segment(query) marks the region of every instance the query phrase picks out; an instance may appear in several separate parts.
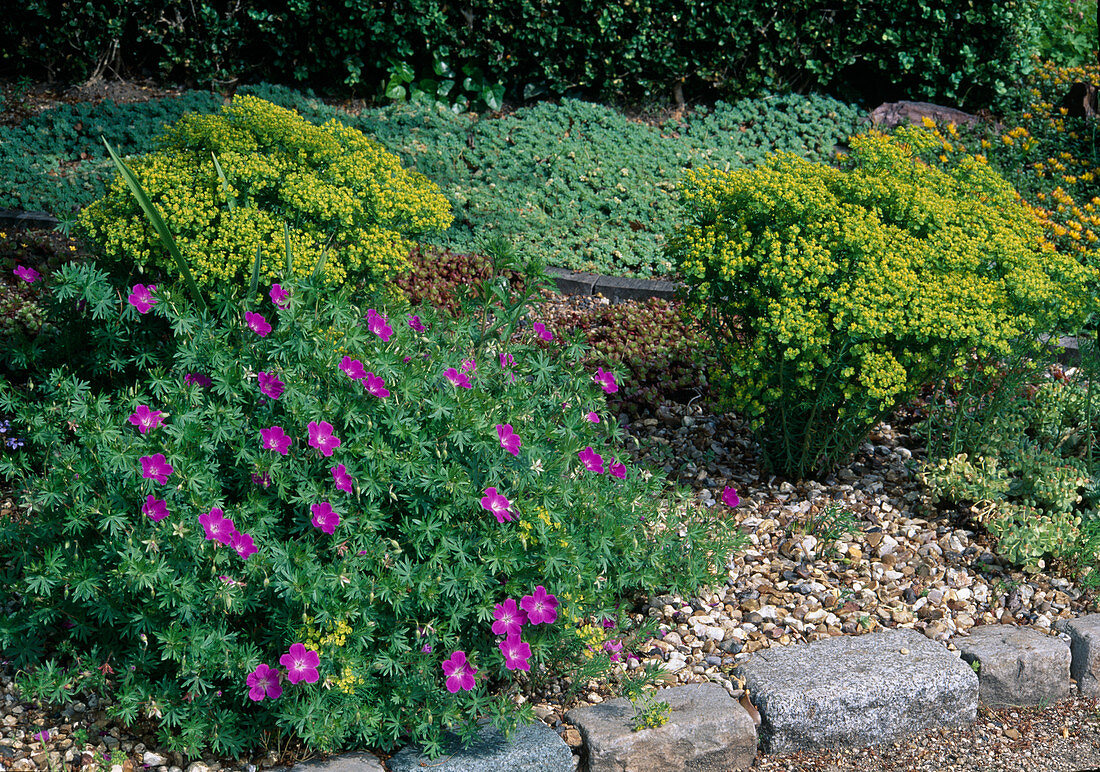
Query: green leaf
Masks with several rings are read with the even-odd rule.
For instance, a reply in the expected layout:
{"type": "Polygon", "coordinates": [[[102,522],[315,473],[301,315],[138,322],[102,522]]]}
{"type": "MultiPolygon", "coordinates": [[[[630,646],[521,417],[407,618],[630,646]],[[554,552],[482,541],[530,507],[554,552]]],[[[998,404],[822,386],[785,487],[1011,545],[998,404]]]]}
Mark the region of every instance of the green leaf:
{"type": "Polygon", "coordinates": [[[286,261],[286,279],[289,281],[293,276],[292,268],[293,266],[292,250],[289,232],[289,228],[286,222],[284,222],[285,257],[286,261]]]}
{"type": "Polygon", "coordinates": [[[334,232],[327,243],[318,260],[312,273],[312,278],[315,282],[321,278],[322,273],[332,241],[335,237],[335,232],[334,232]]]}
{"type": "Polygon", "coordinates": [[[237,205],[235,196],[231,194],[228,182],[225,174],[215,154],[212,153],[213,162],[221,183],[222,188],[227,198],[228,207],[230,211],[234,211],[237,205]]]}
{"type": "Polygon", "coordinates": [[[196,283],[188,265],[180,253],[174,238],[159,211],[145,192],[136,176],[107,142],[105,138],[101,137],[108,152],[124,180],[153,226],[165,247],[174,260],[196,303],[205,309],[206,303],[196,283]]]}
{"type": "Polygon", "coordinates": [[[248,299],[250,303],[255,296],[257,291],[262,257],[261,246],[258,242],[250,283],[248,299]]]}
{"type": "Polygon", "coordinates": [[[401,85],[390,85],[385,92],[385,96],[390,99],[398,101],[404,101],[406,98],[406,89],[401,85]]]}
{"type": "Polygon", "coordinates": [[[482,98],[490,109],[498,112],[502,107],[503,103],[504,85],[499,83],[491,87],[484,89],[481,94],[482,98]]]}

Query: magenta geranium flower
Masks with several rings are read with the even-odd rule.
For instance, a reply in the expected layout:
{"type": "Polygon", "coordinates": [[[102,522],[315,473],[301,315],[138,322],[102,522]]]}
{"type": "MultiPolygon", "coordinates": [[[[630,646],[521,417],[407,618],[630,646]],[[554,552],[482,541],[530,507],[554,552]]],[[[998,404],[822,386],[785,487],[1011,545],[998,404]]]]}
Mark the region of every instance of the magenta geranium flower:
{"type": "Polygon", "coordinates": [[[533,330],[539,338],[547,342],[553,340],[554,337],[552,333],[546,326],[539,322],[535,322],[533,325],[533,330]]]}
{"type": "Polygon", "coordinates": [[[319,656],[317,652],[306,648],[302,643],[296,643],[291,645],[287,654],[282,655],[279,661],[287,670],[287,676],[290,683],[295,684],[301,681],[308,683],[316,683],[319,679],[318,669],[319,663],[319,656]]]}
{"type": "Polygon", "coordinates": [[[528,661],[531,655],[530,646],[517,635],[509,635],[502,641],[498,645],[505,659],[505,665],[507,670],[519,670],[530,671],[530,665],[528,661]]]}
{"type": "Polygon", "coordinates": [[[333,428],[331,424],[325,421],[320,422],[310,422],[308,425],[309,445],[318,449],[326,457],[330,457],[336,448],[341,445],[340,439],[332,434],[333,428]]]}
{"type": "Polygon", "coordinates": [[[587,471],[603,474],[605,472],[603,459],[601,455],[594,451],[589,445],[583,450],[578,452],[578,456],[587,471]]]}
{"type": "Polygon", "coordinates": [[[206,539],[217,541],[228,546],[232,546],[232,538],[236,531],[235,525],[231,519],[224,517],[223,510],[214,506],[209,512],[199,517],[199,522],[203,526],[206,539]]]}
{"type": "Polygon", "coordinates": [[[187,373],[184,377],[184,384],[193,384],[203,388],[211,387],[212,381],[207,375],[200,373],[187,373]]]}
{"type": "Polygon", "coordinates": [[[271,332],[271,326],[261,314],[253,312],[245,312],[245,318],[248,328],[259,336],[264,337],[271,332]]]}
{"type": "Polygon", "coordinates": [[[510,424],[498,425],[496,427],[501,447],[514,456],[518,457],[519,449],[522,443],[519,437],[514,432],[510,424]]]}
{"type": "Polygon", "coordinates": [[[391,394],[385,387],[384,379],[380,376],[376,376],[371,372],[366,373],[364,386],[369,393],[378,398],[385,398],[391,394]]]}
{"type": "Polygon", "coordinates": [[[128,297],[129,303],[135,307],[140,314],[148,313],[151,309],[158,301],[152,294],[156,290],[156,285],[150,285],[147,287],[142,284],[136,284],[131,288],[131,293],[128,297]]]}
{"type": "Polygon", "coordinates": [[[499,359],[501,367],[505,369],[515,364],[515,361],[512,355],[508,353],[502,353],[499,355],[499,359]]]}
{"type": "Polygon", "coordinates": [[[513,520],[510,510],[511,502],[505,497],[497,492],[496,487],[489,487],[484,490],[484,495],[480,502],[483,508],[493,513],[499,523],[513,520]]]}
{"type": "Polygon", "coordinates": [[[159,522],[169,515],[165,500],[160,500],[151,494],[147,496],[146,501],[142,508],[142,513],[155,522],[159,522]]]}
{"type": "Polygon", "coordinates": [[[368,309],[366,317],[369,331],[379,336],[384,342],[388,342],[393,333],[392,327],[388,323],[385,317],[380,314],[373,309],[368,309]]]}
{"type": "Polygon", "coordinates": [[[617,639],[605,641],[603,645],[604,650],[609,653],[611,661],[616,662],[620,661],[620,653],[623,648],[623,643],[617,639]]]}
{"type": "Polygon", "coordinates": [[[281,673],[265,664],[260,664],[246,679],[246,683],[249,688],[249,697],[254,701],[262,701],[265,697],[275,699],[282,695],[281,673]]]}
{"type": "Polygon", "coordinates": [[[320,503],[311,505],[311,511],[313,515],[311,522],[314,526],[321,530],[328,535],[332,535],[340,520],[338,514],[334,512],[330,502],[322,502],[320,503]]]}
{"type": "Polygon", "coordinates": [[[353,486],[354,482],[352,478],[348,475],[344,464],[338,464],[330,469],[334,480],[335,485],[338,489],[350,494],[354,492],[353,486]]]}
{"type": "Polygon", "coordinates": [[[588,412],[585,417],[590,422],[595,423],[599,423],[600,419],[597,413],[593,412],[588,412]]]}
{"type": "Polygon", "coordinates": [[[550,624],[556,621],[558,601],[554,595],[548,593],[542,585],[537,585],[532,595],[523,596],[520,602],[520,607],[526,612],[528,621],[533,625],[540,624],[550,624]]]}
{"type": "Polygon", "coordinates": [[[456,386],[469,389],[472,385],[468,376],[464,373],[460,373],[453,367],[447,369],[444,374],[449,381],[456,386]]]}
{"type": "Polygon", "coordinates": [[[260,390],[266,396],[274,400],[279,399],[285,388],[285,384],[273,373],[269,373],[261,371],[257,376],[260,390]]]}
{"type": "Polygon", "coordinates": [[[14,274],[25,282],[28,283],[33,283],[40,277],[40,273],[33,268],[25,267],[21,265],[18,265],[14,270],[14,274]]]}
{"type": "Polygon", "coordinates": [[[599,366],[597,372],[593,379],[607,393],[613,393],[618,391],[618,387],[613,373],[605,371],[599,366]]]}
{"type": "Polygon", "coordinates": [[[609,474],[619,479],[625,479],[626,475],[626,468],[624,463],[616,461],[609,466],[609,474]]]}
{"type": "Polygon", "coordinates": [[[476,369],[476,363],[475,359],[472,358],[462,361],[461,368],[462,372],[469,373],[473,373],[476,369]]]}
{"type": "Polygon", "coordinates": [[[273,284],[269,293],[269,296],[273,304],[282,309],[287,308],[288,304],[289,293],[282,288],[280,284],[273,284]]]}
{"type": "Polygon", "coordinates": [[[510,636],[519,635],[523,624],[526,620],[524,612],[518,608],[517,603],[514,599],[508,598],[502,603],[494,605],[494,622],[491,627],[494,634],[510,636]]]}
{"type": "Polygon", "coordinates": [[[263,449],[273,450],[283,455],[287,455],[289,447],[291,443],[291,439],[280,426],[273,426],[266,429],[261,429],[262,445],[263,449]]]}
{"type": "Polygon", "coordinates": [[[731,508],[736,507],[741,503],[738,495],[734,488],[726,486],[723,491],[721,498],[722,502],[731,508]]]}
{"type": "Polygon", "coordinates": [[[167,461],[164,455],[159,452],[151,456],[143,456],[139,459],[142,467],[142,477],[146,479],[153,479],[161,485],[165,485],[168,477],[172,474],[173,468],[167,461]]]}
{"type": "Polygon", "coordinates": [[[164,413],[151,410],[147,405],[139,405],[134,412],[128,417],[128,421],[139,429],[140,434],[144,434],[150,429],[154,429],[160,427],[163,421],[164,413]]]}
{"type": "Polygon", "coordinates": [[[408,326],[417,331],[424,331],[426,328],[420,319],[418,315],[409,315],[408,320],[408,326]]]}
{"type": "Polygon", "coordinates": [[[460,690],[470,691],[475,688],[476,684],[475,676],[478,671],[467,662],[465,651],[458,650],[454,652],[450,658],[442,663],[442,668],[446,677],[446,689],[453,694],[460,690]]]}
{"type": "Polygon", "coordinates": [[[250,555],[254,554],[258,551],[250,534],[240,533],[235,530],[231,535],[229,544],[237,553],[242,560],[247,560],[250,555]]]}
{"type": "Polygon", "coordinates": [[[351,380],[359,380],[366,377],[366,373],[363,364],[360,360],[351,358],[345,354],[339,366],[339,367],[351,380]]]}

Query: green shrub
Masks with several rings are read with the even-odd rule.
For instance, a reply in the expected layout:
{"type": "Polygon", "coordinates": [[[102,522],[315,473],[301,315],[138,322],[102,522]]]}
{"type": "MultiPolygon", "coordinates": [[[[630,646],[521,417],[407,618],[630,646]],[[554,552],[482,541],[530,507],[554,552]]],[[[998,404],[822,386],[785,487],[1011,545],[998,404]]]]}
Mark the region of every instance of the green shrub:
{"type": "Polygon", "coordinates": [[[495,316],[468,312],[456,320],[422,307],[413,321],[404,308],[350,302],[350,289],[294,281],[260,305],[218,304],[201,313],[173,286],[156,287],[152,309],[141,314],[141,288],[117,287],[94,265],[67,266],[53,278],[59,308],[77,309],[59,325],[166,330],[170,341],[151,360],[144,349],[115,351],[140,367],[132,385],[112,383],[113,362],[98,361],[98,387],[63,365],[39,374],[25,389],[2,384],[0,406],[28,445],[18,457],[0,457],[0,471],[18,486],[26,522],[0,520],[0,655],[32,670],[27,682],[36,695],[64,703],[87,684],[113,693],[115,714],[128,723],[153,719],[167,748],[237,755],[283,734],[324,750],[356,744],[390,749],[404,738],[438,753],[441,730],[455,726],[471,738],[480,716],[506,728],[532,715],[513,701],[517,692],[541,688],[552,675],[572,674],[579,684],[609,664],[607,653],[587,658],[594,619],[621,619],[617,604],[663,587],[687,593],[712,580],[735,543],[706,513],[687,509],[651,475],[626,464],[616,421],[587,421],[587,410],[606,415],[604,392],[581,362],[581,347],[536,347],[532,335],[512,339],[526,306],[494,275],[495,316]],[[531,670],[508,670],[491,627],[497,604],[537,595],[540,585],[558,598],[557,620],[523,626],[531,670]],[[248,683],[297,643],[319,653],[317,681],[285,683],[280,697],[255,702],[248,683]],[[477,670],[476,679],[449,692],[443,666],[460,650],[477,670]],[[237,535],[228,546],[204,535],[214,506],[232,519],[237,535]],[[491,489],[511,502],[508,517],[486,511],[491,489]],[[585,469],[592,452],[602,455],[603,474],[585,469]],[[284,455],[278,448],[276,426],[292,440],[284,455]],[[157,453],[173,469],[156,480],[157,453]],[[519,443],[501,437],[501,426],[509,424],[519,443]],[[340,518],[330,524],[325,502],[340,518]]]}
{"type": "MultiPolygon", "coordinates": [[[[253,96],[238,96],[217,115],[186,114],[162,139],[162,149],[135,160],[134,169],[151,199],[159,206],[200,286],[242,288],[258,249],[264,257],[260,275],[269,282],[286,276],[286,242],[291,243],[299,271],[310,271],[324,256],[324,276],[328,284],[341,285],[346,279],[363,286],[387,281],[406,267],[411,237],[449,226],[451,218],[448,205],[434,185],[417,172],[405,170],[382,146],[334,120],[316,127],[294,113],[253,96]]],[[[78,223],[109,260],[178,273],[120,175],[105,198],[81,211],[78,223]]]]}
{"type": "Polygon", "coordinates": [[[916,129],[892,138],[875,133],[852,138],[853,151],[840,170],[779,154],[754,171],[691,171],[684,186],[686,223],[670,238],[670,251],[715,340],[721,365],[710,379],[729,406],[746,414],[753,421],[765,460],[775,471],[794,477],[826,474],[856,448],[873,424],[923,386],[960,374],[969,357],[1004,354],[1013,339],[1032,340],[1040,333],[1076,329],[1092,310],[1095,272],[1044,243],[1040,224],[1008,185],[980,159],[965,157],[940,169],[915,159],[913,147],[926,147],[936,140],[916,129]]]}
{"type": "Polygon", "coordinates": [[[1060,65],[1075,67],[1097,64],[1097,0],[1032,0],[1036,9],[1036,20],[1039,30],[1038,53],[1041,58],[1050,60],[1060,65]]]}

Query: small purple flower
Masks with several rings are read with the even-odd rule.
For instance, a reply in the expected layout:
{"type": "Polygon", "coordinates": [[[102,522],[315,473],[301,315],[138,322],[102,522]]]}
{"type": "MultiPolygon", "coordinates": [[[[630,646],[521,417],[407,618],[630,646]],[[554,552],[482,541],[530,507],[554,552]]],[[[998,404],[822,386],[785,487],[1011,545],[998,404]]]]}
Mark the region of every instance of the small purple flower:
{"type": "Polygon", "coordinates": [[[271,477],[266,472],[261,474],[252,473],[250,477],[252,482],[256,485],[265,489],[271,485],[271,477]]]}
{"type": "Polygon", "coordinates": [[[139,432],[144,435],[149,429],[159,428],[162,424],[165,413],[151,410],[147,405],[139,405],[134,412],[128,417],[128,421],[139,429],[139,432]]]}
{"type": "Polygon", "coordinates": [[[533,325],[533,330],[538,337],[544,341],[552,341],[554,337],[552,333],[546,326],[539,322],[535,322],[533,325]]]}
{"type": "Polygon", "coordinates": [[[594,423],[599,423],[600,419],[597,413],[593,412],[588,412],[585,417],[587,421],[594,423]]]}
{"type": "Polygon", "coordinates": [[[269,373],[262,371],[257,374],[259,386],[262,393],[273,400],[277,400],[283,393],[285,389],[285,384],[273,373],[269,373]]]}
{"type": "Polygon", "coordinates": [[[519,437],[514,433],[511,424],[497,425],[496,427],[501,447],[514,456],[518,457],[520,447],[522,443],[519,437]]]}
{"type": "Polygon", "coordinates": [[[260,337],[264,337],[271,332],[271,326],[261,314],[253,312],[246,312],[245,317],[248,328],[260,337]]]}
{"type": "Polygon", "coordinates": [[[380,376],[376,376],[371,372],[367,372],[365,380],[365,387],[368,392],[374,396],[380,398],[385,398],[390,396],[390,392],[385,387],[384,379],[380,376]]]}
{"type": "Polygon", "coordinates": [[[498,493],[496,487],[489,487],[484,490],[484,495],[480,501],[483,508],[493,514],[499,523],[512,520],[512,514],[510,510],[511,502],[501,494],[498,493]]]}
{"type": "Polygon", "coordinates": [[[368,330],[380,337],[383,341],[388,343],[393,333],[392,327],[388,323],[385,317],[380,314],[373,309],[368,309],[367,316],[368,330]]]}
{"type": "Polygon", "coordinates": [[[465,373],[460,373],[453,367],[447,369],[444,374],[449,381],[456,386],[469,389],[472,388],[469,378],[465,373]]]}
{"type": "Polygon", "coordinates": [[[602,456],[594,451],[589,445],[583,450],[578,452],[578,456],[587,471],[594,472],[598,474],[605,474],[604,464],[602,456]]]}
{"type": "Polygon", "coordinates": [[[461,371],[465,373],[473,373],[476,369],[476,361],[472,358],[469,359],[465,360],[464,359],[461,365],[461,371]]]}
{"type": "Polygon", "coordinates": [[[351,380],[360,380],[366,377],[366,373],[363,364],[360,360],[350,358],[350,356],[345,355],[340,363],[339,367],[351,380]]]}
{"type": "Polygon", "coordinates": [[[207,375],[200,373],[187,373],[184,377],[184,384],[193,384],[203,388],[209,388],[212,384],[212,380],[207,375]]]}
{"type": "Polygon", "coordinates": [[[265,664],[260,664],[252,673],[247,676],[246,683],[249,688],[249,698],[258,702],[266,698],[275,699],[282,695],[281,673],[265,664]]]}
{"type": "Polygon", "coordinates": [[[34,739],[40,742],[45,743],[49,742],[50,736],[50,732],[47,730],[43,730],[33,735],[34,739]]]}
{"type": "Polygon", "coordinates": [[[419,332],[423,332],[426,328],[420,319],[418,315],[412,315],[410,314],[408,318],[408,326],[419,332]]]}
{"type": "Polygon", "coordinates": [[[296,643],[291,645],[287,654],[282,655],[279,662],[288,670],[287,677],[291,684],[296,684],[301,681],[308,683],[316,683],[319,679],[319,674],[317,669],[319,665],[319,656],[317,652],[306,648],[302,643],[296,643]]]}
{"type": "Polygon", "coordinates": [[[273,450],[283,455],[287,455],[289,447],[291,443],[291,439],[280,426],[273,426],[266,429],[261,429],[262,445],[263,449],[273,450]]]}
{"type": "Polygon", "coordinates": [[[605,371],[600,367],[598,367],[597,374],[592,378],[606,393],[613,393],[618,391],[618,387],[613,373],[605,371]]]}
{"type": "Polygon", "coordinates": [[[430,654],[432,651],[432,647],[430,643],[426,643],[421,647],[421,652],[425,654],[430,654]]]}
{"type": "Polygon", "coordinates": [[[348,474],[344,464],[338,464],[330,469],[334,480],[335,485],[338,489],[350,494],[354,493],[354,481],[348,474]]]}
{"type": "Polygon", "coordinates": [[[14,270],[14,274],[28,284],[33,283],[40,277],[40,273],[33,268],[25,267],[21,265],[18,265],[14,270]]]}
{"type": "Polygon", "coordinates": [[[173,468],[167,461],[163,454],[159,453],[150,456],[143,456],[139,459],[142,467],[142,477],[146,479],[153,479],[161,485],[165,485],[168,477],[172,474],[173,468]]]}
{"type": "Polygon", "coordinates": [[[160,500],[151,494],[147,496],[146,501],[142,508],[142,513],[155,522],[159,522],[168,516],[167,503],[165,500],[160,500]]]}
{"type": "Polygon", "coordinates": [[[156,285],[150,285],[147,287],[142,284],[136,284],[131,288],[131,293],[128,297],[129,303],[135,307],[140,314],[147,314],[158,301],[152,294],[156,289],[156,285]]]}
{"type": "Polygon", "coordinates": [[[442,663],[442,668],[446,677],[446,688],[451,693],[455,693],[461,690],[469,691],[475,688],[476,684],[475,676],[478,671],[467,662],[465,651],[459,650],[454,652],[450,658],[442,663]]]}
{"type": "Polygon", "coordinates": [[[527,614],[528,621],[533,625],[540,624],[551,624],[556,621],[558,601],[554,595],[548,593],[542,585],[537,585],[532,595],[523,596],[520,602],[520,606],[527,614]]]}
{"type": "Polygon", "coordinates": [[[269,293],[269,296],[273,304],[279,308],[284,309],[288,307],[289,303],[288,304],[289,293],[282,288],[280,284],[273,284],[269,293]]]}
{"type": "Polygon", "coordinates": [[[309,445],[318,449],[324,457],[330,457],[333,453],[335,449],[341,445],[341,440],[332,434],[333,430],[333,426],[325,421],[320,422],[310,422],[308,425],[309,445]]]}
{"type": "Polygon", "coordinates": [[[620,661],[620,653],[623,648],[623,643],[618,639],[604,641],[603,648],[609,653],[611,662],[616,662],[620,661]]]}
{"type": "Polygon", "coordinates": [[[732,508],[739,506],[741,502],[739,496],[733,487],[726,486],[723,491],[721,498],[723,503],[732,508]]]}
{"type": "Polygon", "coordinates": [[[509,670],[519,670],[530,671],[529,659],[531,655],[531,650],[529,644],[525,642],[517,635],[509,635],[502,641],[498,645],[505,659],[505,667],[509,670]]]}
{"type": "Polygon", "coordinates": [[[626,468],[624,463],[616,461],[609,466],[609,474],[619,479],[625,479],[626,475],[626,468]]]}
{"type": "Polygon", "coordinates": [[[206,539],[217,541],[228,546],[232,546],[232,538],[236,531],[235,525],[231,519],[224,517],[223,510],[214,506],[209,512],[199,517],[199,522],[203,526],[206,539]]]}
{"type": "Polygon", "coordinates": [[[515,361],[512,355],[508,353],[501,353],[499,357],[500,365],[503,370],[515,364],[515,361]]]}
{"type": "Polygon", "coordinates": [[[494,606],[494,621],[492,625],[493,634],[509,636],[519,635],[522,627],[526,620],[524,612],[518,608],[517,603],[514,599],[508,598],[503,602],[494,606]]]}
{"type": "Polygon", "coordinates": [[[233,548],[242,560],[247,560],[250,555],[254,554],[258,551],[254,544],[253,539],[249,534],[234,531],[231,535],[229,546],[233,548]]]}
{"type": "Polygon", "coordinates": [[[330,502],[320,502],[322,503],[310,505],[313,516],[311,521],[312,525],[329,535],[333,535],[336,527],[340,521],[338,514],[334,512],[330,502]]]}

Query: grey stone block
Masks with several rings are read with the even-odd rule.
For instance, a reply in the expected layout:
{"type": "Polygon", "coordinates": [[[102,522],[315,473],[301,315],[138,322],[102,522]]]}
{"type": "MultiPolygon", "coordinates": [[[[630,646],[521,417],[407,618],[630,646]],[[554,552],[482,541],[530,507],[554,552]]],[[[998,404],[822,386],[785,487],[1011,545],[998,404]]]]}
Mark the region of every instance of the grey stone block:
{"type": "Polygon", "coordinates": [[[985,625],[971,629],[969,635],[954,637],[953,642],[967,663],[979,662],[979,701],[989,705],[1034,705],[1049,701],[1060,701],[1070,696],[1070,646],[1059,638],[1043,634],[1031,628],[1008,625],[985,625]]]}
{"type": "Polygon", "coordinates": [[[1062,629],[1070,635],[1071,663],[1071,675],[1076,681],[1081,695],[1085,697],[1100,697],[1100,614],[1092,614],[1067,622],[1062,629]]]}
{"type": "Polygon", "coordinates": [[[57,226],[58,219],[46,212],[0,209],[0,224],[33,229],[51,229],[57,226]]]}
{"type": "Polygon", "coordinates": [[[616,303],[626,300],[643,300],[653,297],[670,300],[675,297],[676,285],[668,281],[621,277],[599,276],[591,293],[603,295],[612,303],[616,303]]]}
{"type": "Polygon", "coordinates": [[[323,760],[312,760],[297,763],[290,768],[290,772],[384,772],[384,768],[380,759],[372,754],[364,752],[337,755],[323,760]]]}
{"type": "Polygon", "coordinates": [[[978,679],[972,668],[941,645],[912,630],[901,629],[856,636],[840,636],[804,644],[769,648],[755,654],[733,671],[743,679],[761,716],[760,737],[767,752],[782,753],[837,746],[867,746],[885,743],[931,728],[954,727],[975,721],[977,711],[978,679]]]}
{"type": "Polygon", "coordinates": [[[725,689],[715,684],[695,684],[658,690],[656,700],[667,702],[671,710],[668,722],[663,726],[632,731],[631,722],[634,711],[629,700],[619,699],[569,711],[564,718],[577,726],[586,745],[589,772],[674,772],[679,769],[700,772],[729,772],[750,767],[755,756],[757,744],[755,725],[743,707],[729,696],[725,689]]]}
{"type": "Polygon", "coordinates": [[[455,741],[447,754],[439,759],[432,761],[412,747],[406,747],[385,763],[389,772],[422,772],[426,767],[438,772],[574,772],[574,762],[571,750],[552,728],[538,722],[517,728],[509,741],[492,726],[484,727],[475,743],[465,750],[455,741]]]}
{"type": "Polygon", "coordinates": [[[570,295],[576,294],[585,295],[593,295],[593,288],[601,277],[596,274],[574,272],[570,270],[556,267],[548,267],[546,271],[548,276],[553,280],[559,293],[570,295]]]}

